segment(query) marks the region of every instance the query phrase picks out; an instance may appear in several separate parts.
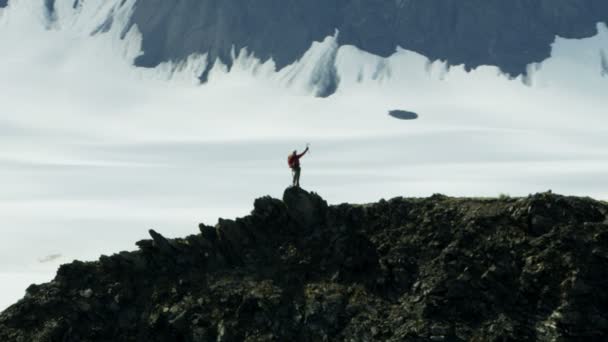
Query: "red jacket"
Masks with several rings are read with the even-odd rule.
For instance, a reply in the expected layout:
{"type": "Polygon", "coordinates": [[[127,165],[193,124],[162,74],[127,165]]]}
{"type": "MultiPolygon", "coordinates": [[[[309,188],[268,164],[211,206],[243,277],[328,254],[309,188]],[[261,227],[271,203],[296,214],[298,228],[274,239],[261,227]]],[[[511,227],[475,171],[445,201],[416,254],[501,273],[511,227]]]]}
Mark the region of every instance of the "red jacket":
{"type": "Polygon", "coordinates": [[[300,167],[300,164],[299,159],[307,153],[307,151],[306,149],[303,153],[299,154],[292,154],[288,156],[288,164],[290,168],[295,169],[296,169],[300,167]]]}

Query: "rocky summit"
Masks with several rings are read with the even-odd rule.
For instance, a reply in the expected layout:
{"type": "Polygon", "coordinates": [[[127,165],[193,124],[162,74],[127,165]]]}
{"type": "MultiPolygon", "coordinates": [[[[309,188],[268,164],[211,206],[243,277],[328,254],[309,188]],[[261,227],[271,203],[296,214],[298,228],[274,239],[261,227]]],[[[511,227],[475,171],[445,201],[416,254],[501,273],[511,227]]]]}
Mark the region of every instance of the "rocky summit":
{"type": "Polygon", "coordinates": [[[587,198],[566,197],[548,193],[532,195],[526,198],[472,199],[435,195],[427,199],[397,198],[364,205],[343,204],[330,206],[319,195],[290,187],[281,200],[268,197],[256,199],[251,215],[234,220],[222,220],[214,227],[200,224],[200,234],[169,240],[151,229],[151,239],[137,242],[138,250],[101,257],[97,262],[75,262],[61,266],[52,282],[28,287],[25,297],[0,315],[0,342],[150,341],[564,341],[605,341],[608,334],[608,204],[587,198]]]}

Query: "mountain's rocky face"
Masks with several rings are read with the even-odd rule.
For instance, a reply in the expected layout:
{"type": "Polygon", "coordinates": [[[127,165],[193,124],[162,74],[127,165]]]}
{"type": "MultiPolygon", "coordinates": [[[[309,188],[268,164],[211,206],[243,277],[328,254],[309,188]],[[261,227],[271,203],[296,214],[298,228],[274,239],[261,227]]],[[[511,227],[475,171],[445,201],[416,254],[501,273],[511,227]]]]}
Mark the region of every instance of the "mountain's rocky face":
{"type": "Polygon", "coordinates": [[[151,230],[151,240],[138,241],[138,251],[101,257],[97,262],[75,262],[61,266],[53,282],[28,287],[26,297],[0,314],[0,342],[167,341],[593,341],[604,341],[608,333],[608,230],[608,205],[590,199],[566,197],[545,193],[518,199],[457,199],[438,195],[425,199],[397,198],[372,204],[328,206],[320,196],[297,189],[287,189],[282,200],[266,197],[256,200],[251,215],[235,220],[221,220],[214,228],[201,224],[199,234],[180,239],[168,239],[151,230]]]}
{"type": "Polygon", "coordinates": [[[263,60],[273,58],[279,69],[301,57],[311,44],[339,31],[339,44],[350,44],[377,55],[387,56],[395,52],[397,46],[423,54],[432,60],[445,60],[451,65],[464,64],[468,69],[483,65],[493,65],[512,75],[525,73],[528,64],[549,58],[551,44],[557,35],[569,38],[581,38],[595,35],[597,22],[608,22],[608,1],[603,0],[337,0],[193,0],[171,1],[137,0],[133,21],[143,33],[143,54],[136,62],[142,66],[154,66],[166,60],[181,60],[194,53],[208,53],[211,61],[219,59],[227,65],[231,64],[231,52],[245,48],[263,60]]]}
{"type": "MultiPolygon", "coordinates": [[[[352,45],[375,55],[388,57],[399,47],[420,53],[432,61],[441,60],[450,65],[463,65],[468,70],[483,65],[496,66],[511,77],[526,74],[530,63],[540,62],[550,57],[551,46],[556,36],[568,38],[585,38],[597,34],[597,23],[608,23],[608,1],[604,0],[324,0],[184,0],[175,1],[134,0],[134,2],[121,1],[120,6],[134,6],[130,20],[124,32],[135,25],[142,34],[142,54],[134,61],[137,66],[154,67],[166,61],[183,61],[193,54],[207,55],[207,67],[199,77],[204,83],[217,60],[231,68],[235,55],[244,50],[263,61],[273,60],[278,70],[297,61],[310,49],[312,43],[337,34],[337,46],[352,45]]],[[[333,65],[322,66],[325,75],[317,77],[320,82],[328,82],[316,95],[330,96],[338,87],[340,81],[333,65]]],[[[54,20],[56,0],[38,0],[48,11],[48,20],[54,20]]],[[[106,32],[114,23],[114,18],[110,17],[93,33],[106,32]]],[[[83,0],[73,0],[74,10],[84,4],[83,0]]],[[[7,0],[0,0],[0,8],[7,6],[7,0]]]]}

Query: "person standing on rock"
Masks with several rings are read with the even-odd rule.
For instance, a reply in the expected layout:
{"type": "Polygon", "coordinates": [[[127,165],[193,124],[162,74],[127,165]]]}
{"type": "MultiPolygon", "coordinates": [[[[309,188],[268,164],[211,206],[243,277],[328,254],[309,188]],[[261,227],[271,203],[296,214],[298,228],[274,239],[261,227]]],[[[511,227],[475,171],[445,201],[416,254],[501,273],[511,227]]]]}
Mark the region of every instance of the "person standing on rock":
{"type": "Polygon", "coordinates": [[[300,187],[299,183],[301,170],[300,163],[300,158],[304,156],[309,150],[309,146],[307,144],[306,148],[303,153],[299,154],[298,155],[297,150],[294,150],[290,156],[289,154],[288,160],[288,164],[292,171],[293,180],[292,182],[292,186],[295,187],[300,187]]]}

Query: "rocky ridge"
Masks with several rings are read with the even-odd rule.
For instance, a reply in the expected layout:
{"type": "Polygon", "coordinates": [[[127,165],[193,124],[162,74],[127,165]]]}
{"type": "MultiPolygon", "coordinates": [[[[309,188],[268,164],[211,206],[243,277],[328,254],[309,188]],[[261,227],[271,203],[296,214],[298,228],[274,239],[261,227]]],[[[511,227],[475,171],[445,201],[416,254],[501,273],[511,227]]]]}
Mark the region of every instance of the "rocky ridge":
{"type": "Polygon", "coordinates": [[[438,195],[422,199],[396,198],[365,205],[344,204],[329,206],[319,195],[292,188],[285,191],[283,200],[266,197],[256,199],[251,215],[234,220],[220,220],[214,228],[201,223],[199,234],[179,239],[168,239],[151,229],[151,239],[137,242],[138,250],[102,257],[96,262],[75,262],[61,266],[52,282],[30,286],[24,298],[0,314],[0,342],[153,341],[569,341],[603,341],[608,334],[608,276],[608,204],[587,198],[565,197],[545,192],[524,198],[476,199],[454,198],[438,195]]]}

